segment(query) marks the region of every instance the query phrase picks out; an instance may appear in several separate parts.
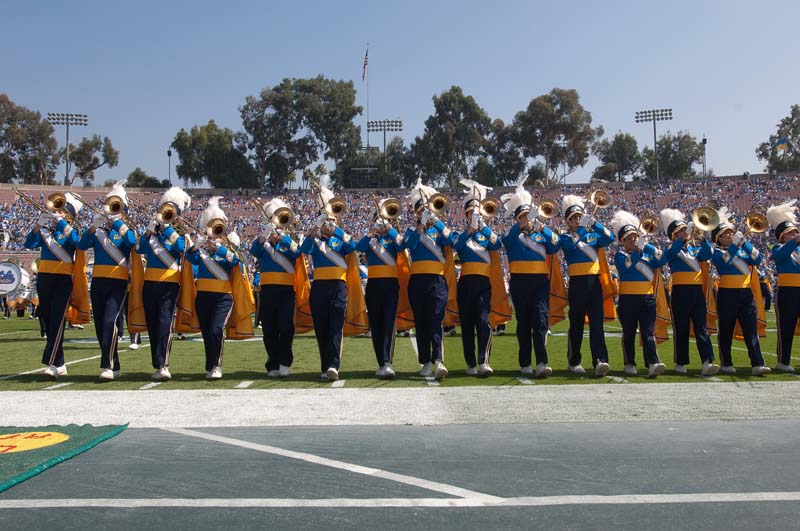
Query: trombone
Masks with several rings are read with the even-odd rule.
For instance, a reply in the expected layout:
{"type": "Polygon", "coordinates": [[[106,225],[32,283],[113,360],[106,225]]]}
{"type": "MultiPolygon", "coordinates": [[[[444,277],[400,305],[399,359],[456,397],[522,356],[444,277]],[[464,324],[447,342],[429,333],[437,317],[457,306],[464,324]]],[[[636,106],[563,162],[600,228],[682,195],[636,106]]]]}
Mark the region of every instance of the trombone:
{"type": "Polygon", "coordinates": [[[158,208],[156,214],[156,221],[161,224],[166,225],[171,225],[182,235],[186,235],[193,232],[192,226],[185,219],[178,215],[176,207],[170,203],[165,203],[158,208]]]}
{"type": "Polygon", "coordinates": [[[84,199],[78,194],[73,192],[72,195],[80,202],[91,211],[97,215],[103,216],[106,220],[111,221],[111,216],[119,215],[128,227],[135,231],[136,227],[123,211],[123,204],[122,199],[117,196],[109,197],[105,204],[109,209],[110,214],[96,207],[84,199]],[[114,201],[110,200],[117,199],[114,201]]]}
{"type": "Polygon", "coordinates": [[[594,208],[592,213],[592,217],[595,216],[598,209],[604,209],[610,206],[613,202],[612,197],[609,193],[603,190],[594,190],[590,195],[589,202],[593,204],[594,208]]]}
{"type": "Polygon", "coordinates": [[[227,224],[225,220],[221,218],[214,218],[207,223],[206,232],[208,238],[215,240],[219,240],[229,249],[235,253],[240,262],[244,262],[244,259],[241,253],[239,246],[230,241],[226,233],[226,228],[227,224]]]}
{"type": "Polygon", "coordinates": [[[317,195],[321,204],[328,215],[336,218],[338,223],[341,224],[341,217],[346,211],[346,202],[339,196],[334,196],[326,202],[324,199],[321,188],[318,183],[311,181],[310,186],[317,195]]]}
{"type": "Polygon", "coordinates": [[[379,201],[375,195],[371,194],[372,199],[375,204],[377,213],[381,218],[390,222],[394,222],[401,214],[401,204],[399,200],[395,198],[389,198],[379,201]]]}
{"type": "Polygon", "coordinates": [[[640,221],[638,231],[645,236],[651,236],[655,235],[658,231],[660,222],[656,214],[647,210],[643,215],[643,217],[640,221]]]}
{"type": "Polygon", "coordinates": [[[428,197],[424,191],[420,190],[420,193],[424,201],[427,208],[432,211],[435,215],[439,216],[445,211],[448,201],[447,197],[442,193],[438,192],[428,197]]]}
{"type": "Polygon", "coordinates": [[[45,213],[52,214],[56,212],[60,212],[74,228],[80,229],[80,226],[75,217],[65,210],[66,202],[66,196],[60,192],[56,192],[49,195],[47,199],[44,207],[35,201],[31,196],[15,187],[14,194],[30,205],[45,213]]]}

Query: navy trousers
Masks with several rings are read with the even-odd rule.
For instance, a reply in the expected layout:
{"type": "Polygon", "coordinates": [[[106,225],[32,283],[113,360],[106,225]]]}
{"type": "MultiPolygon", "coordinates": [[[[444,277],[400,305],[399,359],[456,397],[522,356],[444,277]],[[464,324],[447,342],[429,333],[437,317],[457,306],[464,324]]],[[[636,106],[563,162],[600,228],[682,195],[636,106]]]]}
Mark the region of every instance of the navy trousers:
{"type": "Polygon", "coordinates": [[[750,288],[719,288],[717,294],[718,320],[719,326],[717,339],[721,362],[723,366],[732,366],[732,359],[731,348],[735,324],[738,319],[741,326],[745,342],[752,367],[763,366],[764,362],[757,331],[757,312],[754,299],[750,288]]]}
{"type": "Polygon", "coordinates": [[[40,300],[39,315],[47,335],[45,348],[42,357],[42,364],[60,366],[64,365],[63,336],[65,325],[65,314],[67,310],[72,289],[72,277],[68,275],[47,273],[38,273],[37,287],[40,300]]]}
{"type": "Polygon", "coordinates": [[[457,297],[459,308],[459,316],[462,332],[462,343],[465,361],[468,367],[476,367],[475,335],[477,334],[477,364],[488,363],[492,336],[492,331],[488,320],[491,307],[491,285],[488,277],[481,275],[461,275],[457,285],[457,297]]]}
{"type": "Polygon", "coordinates": [[[531,365],[531,356],[532,346],[535,353],[537,365],[541,363],[548,364],[548,356],[546,346],[547,332],[549,328],[549,302],[550,280],[547,274],[528,274],[512,273],[510,277],[509,286],[517,321],[517,327],[516,332],[519,348],[518,358],[520,367],[526,367],[531,365]]]}
{"type": "Polygon", "coordinates": [[[330,367],[340,369],[344,322],[347,300],[347,291],[345,282],[341,280],[314,280],[312,284],[309,299],[317,343],[320,354],[321,369],[323,373],[330,367]]]}
{"type": "Polygon", "coordinates": [[[119,336],[123,333],[123,314],[125,310],[128,284],[128,280],[98,277],[93,277],[90,295],[96,334],[101,350],[101,356],[100,365],[102,369],[120,370],[118,347],[119,336]]]}
{"type": "Polygon", "coordinates": [[[646,367],[660,362],[657,353],[655,335],[656,309],[656,298],[652,295],[645,295],[627,294],[618,296],[618,315],[623,331],[622,341],[624,365],[636,365],[635,358],[635,349],[637,328],[639,329],[643,347],[643,355],[646,367]]]}
{"type": "Polygon", "coordinates": [[[205,359],[205,371],[211,371],[214,367],[222,365],[224,346],[224,337],[225,327],[231,312],[233,304],[233,296],[228,293],[197,291],[195,306],[204,343],[205,359]]]}
{"type": "Polygon", "coordinates": [[[674,364],[687,365],[689,361],[689,332],[691,323],[694,333],[698,350],[702,362],[712,362],[714,358],[713,347],[706,329],[706,318],[707,308],[702,287],[698,285],[673,285],[671,295],[670,304],[673,326],[674,364]]]}
{"type": "Polygon", "coordinates": [[[263,325],[263,341],[268,357],[265,366],[267,371],[276,370],[282,365],[291,367],[293,360],[293,342],[295,331],[295,312],[296,296],[293,285],[266,284],[261,286],[258,321],[263,325]]]}
{"type": "Polygon", "coordinates": [[[372,342],[378,365],[382,366],[386,363],[391,363],[393,358],[396,319],[398,306],[399,290],[399,284],[397,278],[370,278],[367,282],[365,293],[365,298],[372,342]]]}
{"type": "Polygon", "coordinates": [[[143,284],[142,295],[147,329],[150,342],[152,367],[156,369],[169,365],[169,355],[172,343],[172,332],[177,298],[180,284],[171,282],[145,281],[143,284]]]}
{"type": "Polygon", "coordinates": [[[791,365],[791,354],[794,335],[797,323],[800,318],[800,287],[784,286],[777,289],[776,302],[775,306],[778,328],[778,332],[777,351],[779,362],[786,365],[791,365]]]}
{"type": "Polygon", "coordinates": [[[414,274],[410,277],[408,289],[409,300],[415,319],[416,339],[418,350],[418,360],[420,364],[424,364],[444,359],[443,344],[443,332],[442,323],[444,318],[448,295],[447,283],[444,276],[435,274],[414,274]]]}
{"type": "Polygon", "coordinates": [[[569,321],[568,361],[570,366],[580,365],[581,361],[581,349],[584,327],[584,318],[588,315],[590,331],[590,344],[593,367],[599,362],[608,362],[608,354],[605,342],[603,323],[604,319],[602,287],[598,275],[582,275],[570,277],[568,295],[569,308],[568,313],[569,321]]]}

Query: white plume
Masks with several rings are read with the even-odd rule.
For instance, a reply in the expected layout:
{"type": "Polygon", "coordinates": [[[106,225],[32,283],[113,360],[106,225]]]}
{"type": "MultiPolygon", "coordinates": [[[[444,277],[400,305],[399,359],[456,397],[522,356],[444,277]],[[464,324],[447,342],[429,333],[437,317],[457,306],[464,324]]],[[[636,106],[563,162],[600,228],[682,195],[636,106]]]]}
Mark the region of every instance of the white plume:
{"type": "Polygon", "coordinates": [[[615,213],[610,222],[609,225],[613,228],[614,232],[618,232],[624,225],[632,225],[638,229],[640,222],[639,218],[633,214],[624,210],[620,210],[615,213]]]}
{"type": "Polygon", "coordinates": [[[670,209],[669,208],[661,210],[660,214],[661,226],[665,234],[671,224],[675,221],[680,220],[685,221],[685,217],[683,213],[676,209],[670,209]]]}
{"type": "Polygon", "coordinates": [[[423,192],[427,199],[428,198],[437,193],[436,189],[432,187],[422,184],[422,177],[419,177],[415,186],[411,189],[410,194],[410,200],[413,206],[418,201],[422,198],[423,192]]]}
{"type": "Polygon", "coordinates": [[[115,196],[120,197],[123,202],[125,206],[128,206],[127,194],[124,188],[124,181],[119,182],[115,183],[110,191],[106,196],[107,198],[115,196]]]}
{"type": "Polygon", "coordinates": [[[583,208],[585,207],[584,199],[582,197],[575,195],[565,195],[562,200],[562,212],[566,213],[567,209],[573,206],[577,205],[583,208]]]}
{"type": "Polygon", "coordinates": [[[227,217],[222,209],[219,205],[219,200],[223,198],[220,196],[214,196],[209,199],[207,208],[202,212],[199,223],[200,223],[200,227],[207,227],[210,221],[214,219],[220,218],[227,221],[227,217]]]}
{"type": "Polygon", "coordinates": [[[279,197],[276,197],[264,204],[265,212],[266,210],[267,215],[271,218],[275,211],[281,208],[290,208],[288,204],[279,197]]]}
{"type": "Polygon", "coordinates": [[[174,204],[183,211],[189,208],[191,204],[191,197],[179,187],[173,186],[164,193],[159,203],[159,206],[169,202],[174,204]]]}
{"type": "Polygon", "coordinates": [[[235,232],[232,232],[228,233],[227,238],[232,245],[237,248],[239,248],[241,244],[241,239],[239,235],[235,232]]]}
{"type": "Polygon", "coordinates": [[[533,200],[532,196],[524,187],[525,177],[518,184],[514,193],[503,194],[501,197],[501,201],[503,202],[506,212],[512,215],[522,205],[530,205],[533,209],[533,200]]]}
{"type": "Polygon", "coordinates": [[[788,221],[794,224],[797,224],[796,207],[797,201],[793,199],[780,205],[771,206],[766,212],[767,219],[771,227],[776,228],[781,223],[788,221]]]}
{"type": "Polygon", "coordinates": [[[493,189],[470,179],[461,179],[459,183],[467,188],[465,195],[464,201],[474,199],[481,201],[487,197],[487,193],[493,189]]]}
{"type": "Polygon", "coordinates": [[[66,192],[65,197],[66,201],[73,207],[76,214],[80,212],[83,207],[83,203],[77,200],[72,193],[66,192]]]}

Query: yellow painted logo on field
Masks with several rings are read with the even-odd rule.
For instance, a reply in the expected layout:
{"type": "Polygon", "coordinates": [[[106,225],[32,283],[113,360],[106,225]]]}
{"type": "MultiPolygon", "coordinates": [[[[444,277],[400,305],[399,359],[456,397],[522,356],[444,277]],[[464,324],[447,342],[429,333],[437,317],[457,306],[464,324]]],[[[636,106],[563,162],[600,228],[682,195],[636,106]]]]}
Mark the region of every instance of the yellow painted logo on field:
{"type": "Polygon", "coordinates": [[[21,433],[0,434],[0,454],[5,454],[28,451],[61,443],[69,439],[68,435],[58,432],[19,432],[21,433]]]}

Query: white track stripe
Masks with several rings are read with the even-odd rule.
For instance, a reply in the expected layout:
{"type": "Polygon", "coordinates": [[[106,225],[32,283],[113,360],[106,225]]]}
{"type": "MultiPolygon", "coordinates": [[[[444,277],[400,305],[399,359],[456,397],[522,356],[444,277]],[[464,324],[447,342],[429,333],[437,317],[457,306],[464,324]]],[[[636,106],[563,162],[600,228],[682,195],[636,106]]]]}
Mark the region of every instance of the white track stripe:
{"type": "Polygon", "coordinates": [[[250,449],[262,452],[300,460],[311,463],[343,470],[350,472],[384,479],[418,487],[449,495],[478,500],[496,502],[502,499],[498,497],[473,491],[450,485],[386,471],[322,457],[311,454],[292,451],[272,446],[264,445],[187,429],[175,428],[161,428],[165,431],[182,435],[194,437],[250,449]]]}
{"type": "Polygon", "coordinates": [[[162,508],[173,507],[208,508],[213,507],[236,508],[363,508],[387,507],[411,508],[416,507],[441,508],[476,507],[537,507],[579,505],[640,505],[783,502],[800,501],[800,492],[782,492],[702,493],[676,494],[632,494],[607,496],[593,495],[578,495],[500,498],[490,499],[474,497],[458,498],[384,498],[370,499],[348,498],[316,499],[246,498],[155,498],[109,499],[0,499],[0,509],[93,508],[162,508]]]}

